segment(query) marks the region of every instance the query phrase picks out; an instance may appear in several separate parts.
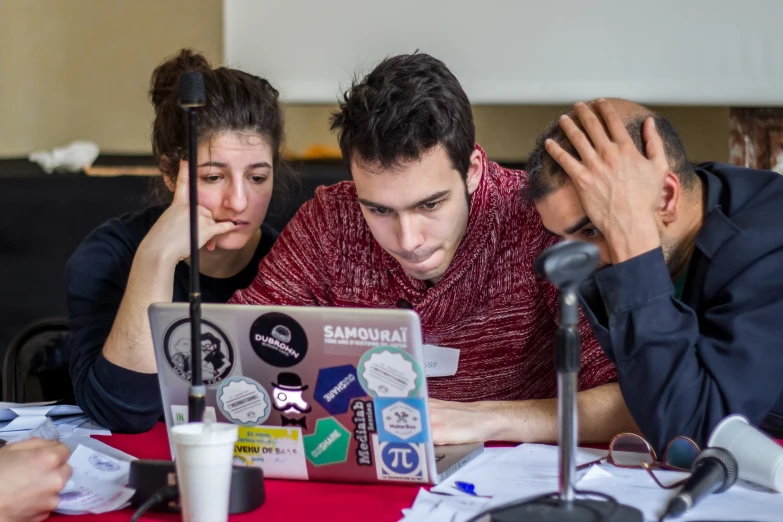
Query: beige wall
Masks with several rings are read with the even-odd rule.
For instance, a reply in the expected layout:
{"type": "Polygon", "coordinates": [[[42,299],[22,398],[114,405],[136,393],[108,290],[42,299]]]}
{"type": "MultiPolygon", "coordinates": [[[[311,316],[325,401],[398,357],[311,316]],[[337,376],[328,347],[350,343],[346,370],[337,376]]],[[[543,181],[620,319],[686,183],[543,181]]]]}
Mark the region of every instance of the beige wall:
{"type": "Polygon", "coordinates": [[[0,0],[0,156],[23,156],[32,150],[62,145],[74,139],[88,139],[97,142],[105,152],[148,153],[152,108],[147,97],[148,82],[153,69],[164,58],[184,46],[194,47],[216,62],[222,61],[222,0],[0,0]]]}
{"type": "MultiPolygon", "coordinates": [[[[537,134],[569,107],[563,106],[482,106],[473,107],[477,133],[477,140],[494,160],[514,162],[526,159],[533,146],[537,134]]],[[[691,160],[696,162],[707,161],[728,161],[729,107],[655,107],[654,109],[670,120],[680,133],[691,160]]],[[[329,105],[290,105],[286,109],[287,145],[290,150],[301,153],[314,143],[337,147],[336,138],[328,132],[328,115],[336,107],[329,105]]]]}
{"type": "MultiPolygon", "coordinates": [[[[149,133],[153,112],[147,98],[148,81],[152,70],[165,57],[186,46],[200,50],[216,63],[222,61],[222,0],[0,0],[0,156],[23,156],[32,150],[62,145],[74,139],[87,139],[97,142],[105,153],[149,153],[149,133]]],[[[504,161],[518,161],[526,158],[537,133],[565,108],[552,106],[478,106],[474,108],[478,140],[493,158],[504,161]]],[[[722,107],[656,107],[678,128],[692,160],[728,160],[728,108],[722,107]]],[[[328,132],[328,116],[333,107],[326,105],[288,105],[286,109],[288,149],[300,155],[313,145],[336,146],[335,137],[328,132]]]]}

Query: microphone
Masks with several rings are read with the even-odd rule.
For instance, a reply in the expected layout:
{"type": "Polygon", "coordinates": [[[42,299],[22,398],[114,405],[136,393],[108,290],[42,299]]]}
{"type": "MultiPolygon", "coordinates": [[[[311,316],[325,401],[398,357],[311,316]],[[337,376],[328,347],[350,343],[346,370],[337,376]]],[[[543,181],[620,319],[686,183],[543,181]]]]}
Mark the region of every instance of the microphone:
{"type": "Polygon", "coordinates": [[[687,512],[704,497],[713,493],[721,493],[727,490],[736,482],[738,475],[738,467],[736,459],[727,450],[717,447],[712,447],[701,451],[694,461],[692,468],[692,474],[675,497],[671,499],[661,520],[677,517],[687,512]]]}
{"type": "Polygon", "coordinates": [[[599,260],[599,252],[595,246],[584,242],[574,241],[564,241],[547,249],[536,259],[535,266],[536,273],[549,281],[560,290],[560,322],[556,337],[556,368],[558,380],[558,403],[560,460],[559,493],[561,500],[570,505],[575,499],[574,486],[576,471],[575,457],[576,453],[578,426],[576,401],[577,385],[577,375],[580,368],[580,337],[576,327],[578,320],[578,302],[576,292],[578,285],[597,267],[599,260]]]}
{"type": "Polygon", "coordinates": [[[191,385],[189,389],[189,422],[202,422],[206,401],[201,368],[201,299],[199,279],[199,258],[197,208],[198,204],[197,183],[197,110],[205,105],[205,93],[203,76],[201,72],[194,71],[182,73],[179,78],[179,92],[178,103],[185,112],[187,125],[188,145],[190,233],[190,270],[189,275],[191,335],[191,385]]]}
{"type": "Polygon", "coordinates": [[[493,507],[472,518],[471,521],[486,521],[488,516],[490,522],[524,521],[531,522],[582,522],[589,521],[612,522],[643,522],[643,515],[638,509],[619,503],[609,496],[600,493],[579,491],[575,488],[578,415],[577,407],[578,375],[580,364],[581,339],[577,327],[579,317],[577,292],[579,284],[592,273],[599,263],[599,251],[594,245],[579,241],[563,241],[544,250],[534,262],[537,275],[551,282],[560,292],[559,324],[556,334],[555,367],[557,374],[559,470],[557,492],[493,507]]]}

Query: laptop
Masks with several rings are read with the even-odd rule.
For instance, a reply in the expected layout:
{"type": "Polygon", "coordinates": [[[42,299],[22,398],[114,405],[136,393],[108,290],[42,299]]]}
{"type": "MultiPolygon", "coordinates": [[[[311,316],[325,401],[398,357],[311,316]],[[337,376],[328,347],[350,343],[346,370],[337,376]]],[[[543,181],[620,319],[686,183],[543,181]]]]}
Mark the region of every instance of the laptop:
{"type": "MultiPolygon", "coordinates": [[[[438,484],[484,451],[481,443],[434,447],[429,418],[419,315],[409,310],[202,304],[202,375],[207,389],[205,418],[237,424],[239,433],[234,460],[239,465],[260,466],[268,478],[348,482],[394,482],[438,484]]],[[[189,303],[151,304],[149,311],[164,413],[168,428],[188,421],[188,392],[191,370],[189,303]]]]}

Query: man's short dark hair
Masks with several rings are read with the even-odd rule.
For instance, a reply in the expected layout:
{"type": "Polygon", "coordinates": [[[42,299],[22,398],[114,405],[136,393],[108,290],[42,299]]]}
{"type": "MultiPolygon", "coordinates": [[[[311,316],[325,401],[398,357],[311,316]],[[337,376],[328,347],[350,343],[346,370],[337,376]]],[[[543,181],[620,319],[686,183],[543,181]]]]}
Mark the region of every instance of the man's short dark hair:
{"type": "Polygon", "coordinates": [[[337,131],[340,148],[345,162],[350,170],[351,160],[378,170],[394,169],[409,161],[415,161],[437,145],[443,146],[456,170],[466,179],[472,153],[475,145],[475,127],[469,100],[456,78],[442,62],[427,54],[417,52],[388,58],[377,65],[374,70],[361,80],[355,79],[351,88],[344,93],[339,109],[331,117],[331,130],[337,131]]]}
{"type": "MultiPolygon", "coordinates": [[[[555,121],[537,137],[534,148],[529,157],[526,167],[529,177],[529,183],[523,194],[527,200],[534,203],[543,199],[563,186],[568,180],[567,174],[545,149],[545,140],[552,139],[575,158],[581,158],[559,125],[559,119],[555,121]]],[[[658,114],[652,113],[636,117],[626,121],[626,127],[637,148],[644,154],[645,146],[642,131],[643,124],[647,117],[652,116],[658,133],[663,141],[669,167],[677,175],[684,190],[689,191],[695,186],[697,177],[688,159],[677,132],[670,122],[658,114]]]]}

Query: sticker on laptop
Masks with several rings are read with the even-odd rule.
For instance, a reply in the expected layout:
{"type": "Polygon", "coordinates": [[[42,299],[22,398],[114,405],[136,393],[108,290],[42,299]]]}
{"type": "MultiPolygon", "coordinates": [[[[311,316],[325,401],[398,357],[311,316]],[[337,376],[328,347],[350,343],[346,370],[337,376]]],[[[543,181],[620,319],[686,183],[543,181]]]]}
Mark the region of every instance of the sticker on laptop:
{"type": "Polygon", "coordinates": [[[347,412],[351,401],[356,398],[367,396],[358,379],[356,369],[351,363],[337,367],[323,368],[319,370],[313,394],[314,399],[331,415],[343,414],[347,412]]]}
{"type": "Polygon", "coordinates": [[[376,458],[376,471],[378,480],[384,480],[423,483],[428,482],[427,462],[425,448],[425,444],[417,443],[379,442],[378,435],[373,435],[372,439],[376,458]]]}
{"type": "MultiPolygon", "coordinates": [[[[235,365],[235,354],[234,349],[228,338],[221,329],[209,321],[202,319],[201,324],[201,365],[203,382],[205,386],[213,386],[218,384],[230,375],[235,365]]],[[[190,383],[192,379],[190,318],[176,320],[164,333],[164,352],[167,362],[176,375],[190,383]]]]}
{"type": "Polygon", "coordinates": [[[305,457],[315,466],[322,466],[346,462],[348,457],[348,451],[351,441],[351,434],[333,417],[317,419],[314,433],[304,437],[305,457]]]}
{"type": "Polygon", "coordinates": [[[367,351],[361,358],[358,365],[358,376],[361,385],[367,393],[373,397],[414,397],[419,390],[422,381],[421,372],[415,360],[406,352],[392,347],[380,346],[367,351]]]}
{"type": "MultiPolygon", "coordinates": [[[[189,422],[189,411],[188,406],[182,405],[172,405],[171,406],[173,425],[185,424],[189,422]]],[[[215,408],[210,405],[205,408],[203,420],[206,422],[216,422],[216,413],[215,408]]]]}
{"type": "Polygon", "coordinates": [[[361,466],[372,466],[373,462],[370,435],[376,431],[373,401],[368,401],[357,400],[351,405],[352,419],[354,426],[353,438],[357,441],[357,446],[355,450],[356,460],[357,464],[361,466]]]}
{"type": "Polygon", "coordinates": [[[303,385],[301,379],[297,374],[289,372],[282,372],[278,374],[277,382],[272,382],[273,392],[273,407],[281,413],[282,426],[297,426],[307,430],[307,425],[305,415],[310,412],[312,408],[303,397],[302,393],[310,387],[307,385],[303,385]]]}
{"type": "Polygon", "coordinates": [[[271,402],[268,394],[262,386],[251,378],[244,377],[233,377],[221,383],[216,393],[217,406],[229,421],[246,426],[254,426],[262,423],[268,418],[271,411],[271,402]]]}
{"type": "MultiPolygon", "coordinates": [[[[330,347],[352,347],[356,346],[365,347],[374,347],[380,345],[396,347],[405,349],[407,347],[408,331],[408,327],[401,327],[393,329],[371,328],[360,326],[336,325],[330,325],[326,324],[323,330],[324,336],[323,340],[326,353],[331,352],[330,347]]],[[[352,351],[348,351],[347,354],[352,354],[352,351]]]]}
{"type": "Polygon", "coordinates": [[[428,424],[425,420],[425,399],[413,398],[408,399],[388,398],[375,398],[374,403],[378,418],[378,426],[377,430],[379,441],[384,442],[410,442],[423,443],[428,441],[429,435],[428,424]]]}
{"type": "Polygon", "coordinates": [[[265,477],[270,478],[309,480],[301,429],[264,426],[238,428],[238,439],[235,445],[234,464],[262,467],[265,477]]]}
{"type": "Polygon", "coordinates": [[[298,322],[288,315],[277,312],[271,312],[257,318],[250,327],[250,343],[253,350],[264,362],[276,367],[285,368],[293,366],[299,363],[305,358],[308,348],[308,341],[304,329],[298,322]]]}

